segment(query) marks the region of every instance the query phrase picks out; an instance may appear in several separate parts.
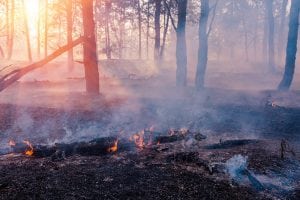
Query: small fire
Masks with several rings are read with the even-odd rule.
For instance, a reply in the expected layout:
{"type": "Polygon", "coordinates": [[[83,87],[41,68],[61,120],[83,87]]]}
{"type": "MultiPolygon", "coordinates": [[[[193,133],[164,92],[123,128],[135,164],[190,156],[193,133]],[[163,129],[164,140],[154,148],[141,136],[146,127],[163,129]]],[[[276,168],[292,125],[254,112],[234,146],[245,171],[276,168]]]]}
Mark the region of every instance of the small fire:
{"type": "Polygon", "coordinates": [[[24,151],[25,155],[32,156],[34,152],[33,149],[32,144],[28,141],[24,140],[23,143],[27,145],[29,149],[28,148],[25,152],[24,151]]]}
{"type": "Polygon", "coordinates": [[[108,152],[117,152],[118,148],[118,140],[115,141],[113,146],[108,148],[108,152]]]}
{"type": "Polygon", "coordinates": [[[133,141],[138,148],[143,148],[145,147],[144,138],[144,131],[145,130],[141,131],[135,134],[130,137],[130,140],[133,141]]]}
{"type": "Polygon", "coordinates": [[[12,140],[10,140],[9,143],[8,143],[10,147],[15,146],[16,146],[16,142],[12,140]]]}

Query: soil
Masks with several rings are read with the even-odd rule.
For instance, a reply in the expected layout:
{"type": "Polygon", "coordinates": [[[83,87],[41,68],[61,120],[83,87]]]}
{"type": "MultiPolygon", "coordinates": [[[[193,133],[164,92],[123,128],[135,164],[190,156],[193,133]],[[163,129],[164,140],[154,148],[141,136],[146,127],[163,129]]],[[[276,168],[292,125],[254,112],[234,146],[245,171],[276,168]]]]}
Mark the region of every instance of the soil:
{"type": "MultiPolygon", "coordinates": [[[[300,199],[300,133],[300,95],[299,91],[279,92],[265,89],[274,88],[280,78],[276,76],[266,80],[259,75],[220,73],[212,73],[208,77],[206,90],[196,92],[190,87],[181,90],[174,87],[175,82],[167,78],[153,76],[150,72],[147,77],[139,78],[137,73],[143,74],[144,70],[138,66],[135,75],[129,77],[126,70],[121,78],[101,77],[101,96],[92,96],[84,94],[84,80],[75,77],[65,82],[46,81],[20,82],[0,93],[0,167],[0,199],[210,199],[300,199]],[[42,158],[31,157],[20,154],[10,154],[9,140],[20,142],[27,140],[34,144],[52,145],[57,142],[66,143],[85,141],[108,136],[116,136],[127,140],[134,134],[150,128],[166,134],[171,129],[177,130],[183,128],[202,133],[207,138],[199,141],[188,137],[181,141],[174,141],[141,149],[134,147],[129,150],[98,156],[85,156],[75,155],[54,161],[50,157],[42,158]],[[238,154],[247,159],[247,169],[252,176],[262,183],[264,190],[258,190],[249,179],[241,182],[234,179],[226,169],[226,162],[238,154]],[[283,138],[296,154],[285,152],[282,159],[280,149],[283,138]],[[244,90],[251,84],[256,90],[244,90]],[[263,90],[256,87],[262,84],[263,90]]],[[[36,78],[34,74],[21,81],[36,78]]],[[[173,70],[168,76],[175,77],[173,70]]],[[[61,72],[55,70],[53,77],[61,72]]],[[[36,72],[47,75],[46,71],[36,72]]],[[[299,81],[294,87],[299,86],[299,81]]]]}

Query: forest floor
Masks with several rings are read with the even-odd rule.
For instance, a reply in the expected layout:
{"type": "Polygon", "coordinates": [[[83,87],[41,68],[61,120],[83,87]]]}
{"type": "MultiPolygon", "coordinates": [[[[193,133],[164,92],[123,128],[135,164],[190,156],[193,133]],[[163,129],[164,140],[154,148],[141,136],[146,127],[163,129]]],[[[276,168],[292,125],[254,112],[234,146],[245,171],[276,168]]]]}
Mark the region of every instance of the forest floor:
{"type": "MultiPolygon", "coordinates": [[[[102,95],[96,97],[84,94],[84,81],[79,77],[71,77],[67,81],[39,80],[33,79],[17,83],[0,94],[0,141],[2,154],[0,158],[0,199],[300,199],[300,194],[300,95],[300,91],[280,92],[269,89],[276,85],[280,76],[275,76],[267,80],[256,74],[239,74],[216,73],[208,77],[208,88],[198,93],[191,86],[181,90],[173,87],[173,80],[148,73],[144,76],[126,72],[124,76],[104,77],[101,86],[102,95]],[[8,145],[9,140],[21,141],[28,140],[35,144],[53,144],[57,142],[65,142],[84,141],[114,135],[127,139],[133,134],[152,127],[156,131],[165,133],[170,129],[178,130],[182,128],[200,132],[208,138],[201,141],[186,139],[181,141],[158,145],[143,149],[134,148],[130,150],[103,156],[84,156],[74,155],[60,161],[54,161],[49,158],[38,158],[17,154],[5,154],[11,149],[8,145]],[[247,170],[264,186],[263,190],[241,173],[237,180],[228,171],[227,161],[239,155],[247,160],[247,170]],[[286,140],[295,155],[287,152],[283,160],[280,153],[282,139],[286,140]],[[249,142],[228,147],[220,145],[229,140],[249,142]],[[209,169],[211,165],[216,168],[212,174],[209,169]],[[254,86],[264,85],[260,88],[254,86]]],[[[299,86],[297,81],[294,87],[299,86]]]]}

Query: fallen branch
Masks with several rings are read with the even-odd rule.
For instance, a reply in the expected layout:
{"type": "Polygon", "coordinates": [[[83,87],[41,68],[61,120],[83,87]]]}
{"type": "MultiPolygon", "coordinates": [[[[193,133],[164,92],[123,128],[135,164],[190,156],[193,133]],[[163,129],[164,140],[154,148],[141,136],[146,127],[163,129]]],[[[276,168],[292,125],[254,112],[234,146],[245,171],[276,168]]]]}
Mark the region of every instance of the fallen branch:
{"type": "Polygon", "coordinates": [[[84,39],[83,37],[79,37],[79,38],[75,40],[71,43],[64,46],[58,49],[51,54],[45,58],[35,63],[33,63],[27,66],[13,71],[6,75],[0,79],[0,92],[2,91],[14,83],[22,77],[28,73],[43,66],[56,58],[69,50],[82,43],[83,41],[84,43],[84,39]]]}

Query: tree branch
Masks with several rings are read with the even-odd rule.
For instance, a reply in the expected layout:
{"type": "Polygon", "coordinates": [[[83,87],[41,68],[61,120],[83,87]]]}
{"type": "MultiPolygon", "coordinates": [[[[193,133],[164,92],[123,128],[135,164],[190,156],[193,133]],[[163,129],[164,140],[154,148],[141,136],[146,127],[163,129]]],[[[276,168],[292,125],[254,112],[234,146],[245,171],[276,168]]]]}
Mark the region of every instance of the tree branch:
{"type": "Polygon", "coordinates": [[[168,14],[171,20],[172,25],[176,32],[177,28],[177,26],[176,28],[174,17],[173,19],[170,8],[166,1],[164,1],[164,4],[168,11],[168,14]]]}

